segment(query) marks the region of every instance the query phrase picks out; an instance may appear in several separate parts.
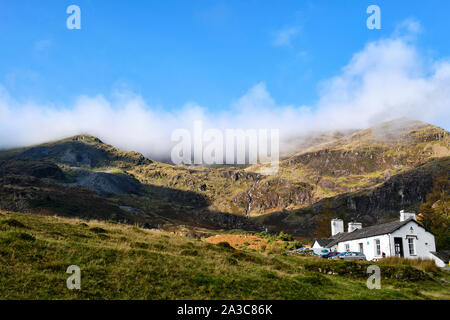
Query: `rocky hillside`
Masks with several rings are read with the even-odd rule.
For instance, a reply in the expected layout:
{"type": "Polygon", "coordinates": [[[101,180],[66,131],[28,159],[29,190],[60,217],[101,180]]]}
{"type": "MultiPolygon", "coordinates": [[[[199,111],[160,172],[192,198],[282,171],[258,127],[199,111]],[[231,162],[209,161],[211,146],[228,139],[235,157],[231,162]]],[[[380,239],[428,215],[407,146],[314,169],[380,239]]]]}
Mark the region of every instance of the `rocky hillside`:
{"type": "Polygon", "coordinates": [[[122,151],[112,146],[106,144],[97,138],[85,135],[77,136],[58,141],[27,148],[15,149],[0,153],[0,160],[23,160],[48,161],[62,165],[80,167],[99,168],[105,166],[124,168],[152,163],[153,162],[137,152],[130,152],[122,151]]]}
{"type": "Polygon", "coordinates": [[[401,119],[363,130],[344,133],[316,133],[305,140],[299,138],[298,147],[301,152],[286,154],[282,159],[279,172],[271,177],[259,174],[261,166],[239,167],[225,166],[217,168],[178,166],[153,161],[138,153],[121,151],[91,136],[79,136],[37,146],[0,152],[0,209],[33,212],[44,212],[73,216],[92,217],[153,226],[164,226],[185,224],[197,227],[259,230],[265,226],[277,231],[282,230],[301,235],[311,235],[325,206],[346,219],[357,218],[367,224],[390,218],[400,209],[417,208],[430,190],[434,177],[449,172],[450,142],[448,131],[426,123],[401,119]]]}
{"type": "Polygon", "coordinates": [[[209,200],[205,195],[198,192],[144,183],[133,176],[132,172],[155,163],[138,153],[121,151],[104,143],[96,138],[88,136],[77,136],[64,140],[26,148],[0,152],[0,209],[48,215],[58,215],[91,219],[110,220],[132,224],[137,224],[149,228],[170,228],[174,226],[188,225],[195,227],[261,230],[260,226],[245,218],[228,213],[208,209],[209,200]]]}
{"type": "Polygon", "coordinates": [[[386,181],[376,186],[362,189],[358,191],[344,193],[333,197],[323,199],[311,205],[296,210],[280,210],[273,213],[260,216],[254,219],[275,231],[282,231],[305,236],[314,236],[318,219],[325,216],[329,218],[338,217],[347,222],[355,221],[362,222],[366,226],[398,219],[398,212],[403,209],[418,212],[419,205],[424,202],[431,189],[436,178],[443,175],[450,179],[450,157],[443,157],[430,160],[416,167],[393,176],[386,181]],[[327,213],[332,213],[328,217],[327,213]]]}

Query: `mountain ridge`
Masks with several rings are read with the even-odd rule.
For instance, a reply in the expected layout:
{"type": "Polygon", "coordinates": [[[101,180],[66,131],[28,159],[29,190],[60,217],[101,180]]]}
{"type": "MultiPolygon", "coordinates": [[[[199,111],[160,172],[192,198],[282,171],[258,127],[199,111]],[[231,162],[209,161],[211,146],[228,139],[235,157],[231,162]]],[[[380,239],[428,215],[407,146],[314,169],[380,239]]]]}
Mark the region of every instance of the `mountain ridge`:
{"type": "MultiPolygon", "coordinates": [[[[450,156],[450,136],[447,130],[423,122],[401,119],[344,135],[331,135],[317,140],[302,151],[281,160],[279,173],[272,176],[260,176],[261,165],[242,167],[232,166],[210,167],[176,166],[151,160],[137,152],[123,151],[105,143],[93,136],[81,135],[35,146],[0,152],[0,193],[3,197],[0,207],[6,210],[31,211],[41,210],[66,214],[89,210],[77,203],[72,205],[79,208],[73,212],[65,207],[76,201],[63,194],[82,197],[88,203],[98,202],[95,206],[100,213],[108,210],[100,210],[97,205],[102,202],[111,211],[102,218],[150,225],[179,224],[216,228],[248,228],[260,231],[265,225],[277,231],[284,230],[300,235],[309,235],[313,233],[322,202],[340,203],[342,198],[351,199],[357,193],[372,192],[412,170],[423,172],[411,181],[407,179],[400,183],[411,185],[418,179],[428,180],[415,194],[419,196],[408,203],[409,208],[417,207],[422,201],[437,170],[430,169],[420,171],[420,166],[437,159],[447,172],[449,164],[445,157],[450,156]],[[63,200],[54,198],[51,192],[40,192],[46,188],[61,196],[63,200]],[[18,198],[17,189],[23,193],[18,198]]],[[[367,207],[365,223],[375,223],[389,215],[398,208],[392,205],[388,207],[367,207]]],[[[331,206],[336,210],[346,210],[349,218],[354,217],[352,206],[331,206]]],[[[397,188],[388,188],[392,194],[386,196],[394,201],[397,188]]],[[[94,212],[96,218],[105,215],[94,212]]],[[[399,207],[407,204],[399,202],[399,207]]]]}

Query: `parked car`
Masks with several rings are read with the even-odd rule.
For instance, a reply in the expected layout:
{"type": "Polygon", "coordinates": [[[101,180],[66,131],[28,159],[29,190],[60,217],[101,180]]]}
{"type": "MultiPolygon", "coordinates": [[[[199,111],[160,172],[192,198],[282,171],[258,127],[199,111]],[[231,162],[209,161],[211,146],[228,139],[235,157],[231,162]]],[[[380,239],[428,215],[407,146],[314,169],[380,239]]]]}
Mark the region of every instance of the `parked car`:
{"type": "Polygon", "coordinates": [[[342,252],[344,253],[339,253],[335,256],[331,257],[331,259],[340,259],[340,257],[345,255],[347,252],[342,252]]]}
{"type": "Polygon", "coordinates": [[[339,254],[338,252],[326,252],[328,253],[321,254],[320,257],[323,258],[330,259],[335,256],[339,254]]]}
{"type": "Polygon", "coordinates": [[[312,251],[313,249],[314,255],[319,256],[323,255],[321,254],[325,254],[331,251],[329,250],[331,249],[324,248],[311,248],[312,251]]]}
{"type": "Polygon", "coordinates": [[[365,253],[357,252],[345,252],[343,253],[336,255],[338,256],[333,257],[333,259],[352,260],[367,260],[365,255],[363,254],[365,253]]]}

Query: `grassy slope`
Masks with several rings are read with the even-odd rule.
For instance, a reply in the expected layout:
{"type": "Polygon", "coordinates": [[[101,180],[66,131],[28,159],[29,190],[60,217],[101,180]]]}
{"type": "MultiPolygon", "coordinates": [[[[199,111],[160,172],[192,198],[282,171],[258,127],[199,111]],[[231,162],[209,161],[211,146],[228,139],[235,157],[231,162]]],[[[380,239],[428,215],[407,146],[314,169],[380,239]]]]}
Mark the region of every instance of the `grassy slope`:
{"type": "Polygon", "coordinates": [[[442,284],[433,280],[410,282],[382,279],[382,290],[368,290],[365,284],[366,278],[341,275],[325,275],[304,269],[311,259],[274,254],[270,255],[223,248],[219,246],[166,233],[141,229],[132,226],[81,220],[3,212],[0,216],[0,299],[415,299],[438,298],[450,299],[450,289],[442,284]],[[80,266],[82,274],[82,291],[71,291],[66,288],[67,267],[73,264],[80,266]]]}

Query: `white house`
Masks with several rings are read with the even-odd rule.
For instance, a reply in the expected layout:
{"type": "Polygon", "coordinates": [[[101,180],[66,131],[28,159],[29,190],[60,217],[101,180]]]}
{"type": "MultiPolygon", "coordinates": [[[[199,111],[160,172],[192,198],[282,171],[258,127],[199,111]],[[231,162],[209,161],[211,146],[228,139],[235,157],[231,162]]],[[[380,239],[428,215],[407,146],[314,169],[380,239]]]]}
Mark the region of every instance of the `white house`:
{"type": "Polygon", "coordinates": [[[396,256],[410,258],[417,258],[432,259],[432,252],[436,251],[434,235],[422,227],[417,221],[415,213],[407,213],[402,210],[400,213],[400,220],[388,223],[363,228],[361,223],[352,222],[348,224],[348,231],[344,233],[344,222],[340,219],[333,219],[331,222],[332,236],[328,239],[317,239],[314,244],[315,248],[324,247],[338,252],[353,251],[365,253],[367,260],[376,260],[383,257],[396,256]]]}
{"type": "Polygon", "coordinates": [[[312,249],[317,249],[328,248],[327,246],[331,241],[332,243],[333,239],[316,239],[312,247],[312,249]]]}

